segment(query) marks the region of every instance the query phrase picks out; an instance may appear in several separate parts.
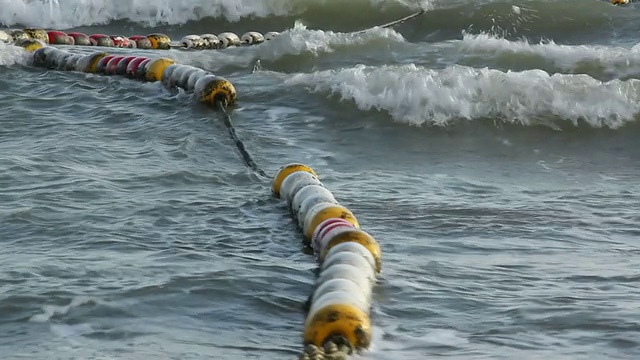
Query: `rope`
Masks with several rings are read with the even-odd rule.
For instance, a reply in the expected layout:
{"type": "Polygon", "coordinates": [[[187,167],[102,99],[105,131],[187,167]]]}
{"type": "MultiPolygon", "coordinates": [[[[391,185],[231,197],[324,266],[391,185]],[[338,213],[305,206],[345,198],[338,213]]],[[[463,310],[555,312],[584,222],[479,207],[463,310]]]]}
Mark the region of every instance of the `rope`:
{"type": "Polygon", "coordinates": [[[221,111],[223,115],[224,123],[227,128],[232,139],[235,143],[247,166],[260,176],[267,177],[266,173],[258,166],[249,153],[246,149],[245,145],[239,138],[232,123],[231,117],[226,110],[226,102],[219,100],[215,103],[221,111]]]}
{"type": "Polygon", "coordinates": [[[345,341],[329,341],[325,343],[324,347],[320,347],[313,345],[307,345],[299,357],[299,360],[347,360],[349,354],[351,354],[353,350],[345,341]]]}

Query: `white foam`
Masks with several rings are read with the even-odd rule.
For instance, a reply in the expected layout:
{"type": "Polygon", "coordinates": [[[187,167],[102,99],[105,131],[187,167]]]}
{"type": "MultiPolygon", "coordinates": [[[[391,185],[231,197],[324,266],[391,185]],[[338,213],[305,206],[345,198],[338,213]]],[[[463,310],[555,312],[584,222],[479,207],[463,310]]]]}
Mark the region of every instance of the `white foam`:
{"type": "Polygon", "coordinates": [[[586,75],[549,74],[541,70],[532,70],[520,72],[506,72],[485,68],[479,69],[456,65],[440,70],[433,70],[411,64],[404,65],[373,67],[361,65],[349,68],[293,75],[286,80],[286,84],[292,86],[303,85],[313,92],[338,94],[343,100],[353,101],[360,110],[376,109],[388,112],[396,121],[418,125],[427,123],[446,126],[452,120],[486,118],[528,125],[547,121],[548,117],[557,117],[577,124],[579,120],[584,120],[592,126],[617,128],[634,119],[640,111],[640,81],[636,80],[603,82],[586,75]]]}
{"type": "MultiPolygon", "coordinates": [[[[236,21],[248,17],[258,17],[279,16],[302,13],[314,6],[340,6],[342,0],[184,0],[126,0],[0,0],[0,23],[10,26],[18,24],[63,29],[74,27],[109,23],[113,20],[129,20],[152,26],[160,24],[183,24],[191,20],[199,20],[206,17],[224,18],[230,21],[236,21]]],[[[389,0],[352,0],[375,6],[386,4],[400,5],[416,10],[427,5],[429,1],[389,0]]]]}
{"type": "Polygon", "coordinates": [[[73,325],[65,324],[51,324],[50,327],[51,332],[57,336],[64,338],[77,337],[86,334],[92,333],[94,330],[90,324],[86,323],[81,323],[79,324],[71,324],[73,325]]]}
{"type": "Polygon", "coordinates": [[[67,305],[62,306],[52,305],[47,305],[43,306],[43,313],[34,315],[28,321],[35,322],[40,322],[40,323],[49,321],[53,316],[58,315],[64,315],[68,313],[72,308],[78,307],[86,304],[91,303],[97,302],[97,300],[91,298],[83,297],[76,297],[67,305]]]}
{"type": "Polygon", "coordinates": [[[621,73],[640,72],[640,44],[630,48],[607,46],[581,45],[560,45],[550,41],[533,44],[525,40],[519,41],[511,41],[488,34],[465,34],[459,44],[459,50],[464,53],[484,53],[492,55],[517,55],[536,56],[550,62],[556,67],[564,71],[572,71],[582,64],[588,63],[606,69],[611,72],[621,73]]]}
{"type": "Polygon", "coordinates": [[[382,328],[374,325],[372,333],[372,344],[365,354],[352,356],[354,360],[377,359],[420,360],[425,359],[424,349],[434,346],[463,347],[470,342],[458,332],[450,329],[430,329],[425,335],[414,337],[400,332],[397,326],[393,327],[382,328]]]}
{"type": "Polygon", "coordinates": [[[27,64],[30,58],[30,54],[20,47],[10,45],[0,42],[0,66],[8,66],[16,64],[20,64],[24,65],[27,64]]]}

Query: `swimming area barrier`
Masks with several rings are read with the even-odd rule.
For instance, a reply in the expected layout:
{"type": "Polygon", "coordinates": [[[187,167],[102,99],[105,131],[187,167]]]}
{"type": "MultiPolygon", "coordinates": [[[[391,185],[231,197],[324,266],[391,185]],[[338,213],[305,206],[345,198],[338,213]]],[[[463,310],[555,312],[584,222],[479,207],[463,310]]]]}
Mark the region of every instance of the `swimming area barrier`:
{"type": "Polygon", "coordinates": [[[29,39],[38,40],[50,45],[65,45],[88,46],[119,48],[131,48],[161,50],[177,49],[182,50],[216,50],[239,46],[256,45],[275,38],[281,33],[274,31],[268,32],[264,34],[254,31],[247,32],[240,36],[232,32],[223,32],[218,34],[186,35],[176,42],[164,33],[154,33],[146,35],[136,35],[130,36],[98,34],[89,35],[78,32],[65,32],[57,30],[47,30],[40,28],[26,28],[24,29],[14,29],[0,30],[0,41],[7,43],[18,43],[29,39]]]}
{"type": "MultiPolygon", "coordinates": [[[[361,228],[358,220],[352,211],[340,204],[333,194],[321,181],[317,173],[307,164],[293,163],[281,167],[273,176],[271,190],[274,197],[286,203],[301,232],[305,246],[313,250],[318,264],[314,288],[306,303],[302,335],[303,350],[298,357],[302,360],[337,360],[369,348],[372,338],[371,308],[373,290],[382,267],[382,252],[379,244],[373,236],[361,228]]],[[[122,55],[98,51],[90,54],[72,53],[53,45],[69,45],[167,50],[172,49],[222,49],[226,47],[259,44],[277,37],[277,32],[266,33],[248,32],[241,37],[229,32],[216,35],[188,35],[176,43],[163,33],[127,37],[101,34],[91,35],[30,28],[21,30],[0,31],[0,41],[19,46],[32,53],[34,66],[51,70],[74,71],[109,76],[123,76],[133,80],[159,82],[167,89],[178,87],[193,95],[197,100],[220,110],[227,128],[246,165],[259,176],[266,177],[266,172],[257,165],[238,136],[227,108],[237,102],[237,92],[231,82],[208,71],[188,65],[176,64],[171,58],[122,55]]],[[[379,26],[390,27],[421,15],[424,10],[404,18],[379,26]]]]}
{"type": "Polygon", "coordinates": [[[379,244],[370,234],[360,228],[359,221],[349,209],[339,203],[331,191],[325,187],[314,170],[305,164],[293,163],[281,167],[272,178],[272,194],[277,198],[287,203],[292,216],[296,220],[303,235],[303,243],[308,247],[313,249],[318,263],[318,269],[314,289],[307,302],[307,312],[304,324],[303,341],[305,348],[299,359],[341,359],[352,353],[368,348],[371,342],[372,330],[370,315],[373,289],[378,275],[381,270],[382,256],[379,244]]]}
{"type": "MultiPolygon", "coordinates": [[[[193,34],[184,36],[177,42],[172,40],[168,35],[160,33],[154,33],[146,35],[135,35],[131,36],[96,34],[89,35],[79,32],[71,32],[67,33],[59,30],[46,30],[42,28],[32,27],[21,29],[0,29],[0,42],[17,44],[22,41],[31,39],[41,41],[45,44],[128,48],[163,50],[177,49],[182,50],[191,50],[222,49],[233,47],[260,44],[274,39],[281,34],[277,31],[271,31],[263,34],[256,31],[249,31],[240,36],[232,32],[224,32],[217,34],[205,34],[197,35],[193,34]]],[[[376,26],[382,28],[389,28],[418,17],[424,14],[426,10],[421,10],[402,18],[376,26]]],[[[361,33],[370,29],[364,29],[353,33],[361,33]]]]}
{"type": "Polygon", "coordinates": [[[214,106],[228,106],[234,104],[237,99],[237,93],[235,87],[227,80],[202,69],[188,65],[176,64],[172,59],[164,57],[153,58],[142,56],[130,56],[111,54],[104,52],[96,52],[86,55],[69,52],[63,49],[50,46],[39,40],[33,39],[20,40],[17,44],[33,54],[33,62],[35,66],[51,70],[76,71],[101,75],[122,76],[136,80],[154,82],[159,81],[168,89],[178,87],[193,95],[200,102],[214,106]]]}

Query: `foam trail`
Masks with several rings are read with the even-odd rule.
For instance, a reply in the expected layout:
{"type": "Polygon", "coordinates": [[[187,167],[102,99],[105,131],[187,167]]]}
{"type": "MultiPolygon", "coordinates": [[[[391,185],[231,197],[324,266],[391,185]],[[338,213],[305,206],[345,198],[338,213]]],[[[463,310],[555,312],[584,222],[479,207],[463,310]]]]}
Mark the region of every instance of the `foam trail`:
{"type": "Polygon", "coordinates": [[[439,70],[433,70],[412,65],[371,67],[362,65],[350,68],[294,75],[286,80],[286,85],[304,85],[314,92],[337,94],[344,100],[353,101],[360,110],[376,109],[388,112],[395,120],[415,125],[429,124],[444,125],[459,119],[497,119],[505,122],[529,125],[548,123],[549,118],[564,119],[577,126],[582,119],[591,126],[617,128],[633,120],[640,111],[640,80],[602,82],[587,75],[550,74],[541,70],[531,70],[520,72],[504,72],[488,68],[478,69],[458,65],[439,70]]]}

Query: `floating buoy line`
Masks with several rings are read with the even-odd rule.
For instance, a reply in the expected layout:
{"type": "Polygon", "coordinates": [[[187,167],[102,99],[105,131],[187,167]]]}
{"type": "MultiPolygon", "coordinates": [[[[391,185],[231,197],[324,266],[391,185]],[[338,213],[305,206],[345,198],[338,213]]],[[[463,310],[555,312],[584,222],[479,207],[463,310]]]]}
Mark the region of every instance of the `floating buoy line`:
{"type": "Polygon", "coordinates": [[[184,36],[178,41],[173,41],[167,34],[155,33],[144,35],[136,35],[130,36],[98,34],[89,35],[78,32],[65,32],[57,30],[47,30],[40,28],[27,28],[21,29],[0,30],[0,42],[20,44],[23,42],[32,39],[51,45],[68,45],[119,48],[129,48],[161,50],[179,49],[186,50],[209,50],[251,45],[257,45],[275,38],[281,33],[274,31],[263,34],[255,31],[249,31],[240,36],[232,32],[223,32],[217,35],[213,34],[191,35],[184,36]]]}
{"type": "MultiPolygon", "coordinates": [[[[271,190],[274,197],[286,203],[302,234],[302,243],[314,253],[318,265],[314,288],[306,303],[303,330],[303,349],[299,358],[305,360],[332,360],[345,359],[351,354],[367,349],[372,341],[371,313],[373,288],[381,269],[382,255],[379,243],[374,237],[363,229],[353,212],[339,202],[331,191],[323,184],[315,170],[306,164],[292,163],[283,166],[273,175],[271,190]]],[[[164,34],[141,35],[128,37],[98,34],[88,36],[81,33],[67,33],[34,28],[20,30],[0,31],[0,41],[21,47],[32,54],[33,65],[49,70],[72,71],[109,76],[121,76],[134,80],[160,83],[167,89],[181,88],[200,102],[218,109],[228,130],[246,165],[260,177],[268,177],[265,171],[258,166],[237,134],[227,109],[237,101],[237,91],[231,82],[210,72],[190,65],[179,64],[167,57],[130,56],[99,51],[88,54],[73,53],[53,45],[71,45],[165,50],[172,49],[219,49],[235,46],[258,44],[275,38],[279,33],[273,32],[264,34],[249,32],[240,37],[233,33],[228,32],[217,35],[188,35],[175,44],[164,34]]],[[[425,11],[421,11],[379,27],[390,27],[421,15],[425,11]]]]}

